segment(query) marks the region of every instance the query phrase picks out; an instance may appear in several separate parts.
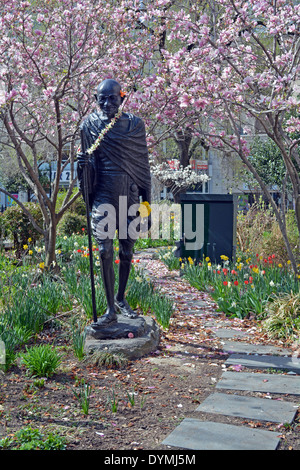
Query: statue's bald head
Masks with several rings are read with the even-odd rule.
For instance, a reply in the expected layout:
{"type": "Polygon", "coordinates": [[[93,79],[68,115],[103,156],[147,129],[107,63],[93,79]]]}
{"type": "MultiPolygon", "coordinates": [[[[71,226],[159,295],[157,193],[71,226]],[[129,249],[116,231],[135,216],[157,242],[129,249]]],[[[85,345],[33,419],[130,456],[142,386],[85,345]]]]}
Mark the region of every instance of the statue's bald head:
{"type": "Polygon", "coordinates": [[[112,79],[108,79],[104,80],[98,85],[97,90],[97,95],[101,94],[99,93],[107,92],[111,93],[112,92],[117,93],[119,94],[121,90],[121,86],[116,80],[112,79]]]}
{"type": "Polygon", "coordinates": [[[95,97],[102,112],[104,116],[110,119],[113,118],[118,111],[118,109],[121,104],[123,100],[120,93],[121,89],[121,85],[115,80],[111,79],[106,79],[99,84],[97,88],[97,93],[95,97]]]}

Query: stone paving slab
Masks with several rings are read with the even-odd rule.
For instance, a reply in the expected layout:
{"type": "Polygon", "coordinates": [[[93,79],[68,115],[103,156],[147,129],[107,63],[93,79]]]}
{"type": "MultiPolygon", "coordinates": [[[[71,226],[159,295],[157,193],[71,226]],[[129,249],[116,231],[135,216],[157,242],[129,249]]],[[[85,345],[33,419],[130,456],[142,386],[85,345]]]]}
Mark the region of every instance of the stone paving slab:
{"type": "MultiPolygon", "coordinates": [[[[239,364],[246,367],[258,369],[275,369],[292,371],[299,374],[300,372],[300,358],[292,357],[287,357],[268,355],[239,354],[233,354],[226,360],[225,365],[239,364]]],[[[300,376],[299,378],[299,384],[300,382],[300,376]]]]}
{"type": "Polygon", "coordinates": [[[253,419],[263,421],[290,423],[292,422],[297,411],[298,406],[296,403],[274,400],[232,394],[216,393],[207,397],[201,405],[199,405],[196,411],[219,414],[236,417],[253,419]]]}
{"type": "Polygon", "coordinates": [[[238,330],[230,328],[219,328],[211,327],[211,328],[215,335],[219,337],[220,338],[224,338],[241,337],[250,336],[244,331],[238,330]]]}
{"type": "Polygon", "coordinates": [[[239,353],[258,354],[267,355],[265,354],[282,355],[291,355],[291,352],[288,350],[269,345],[257,345],[245,342],[239,341],[223,341],[222,348],[224,352],[233,353],[239,353]]]}
{"type": "Polygon", "coordinates": [[[242,426],[236,426],[215,422],[201,421],[197,419],[189,418],[185,418],[163,442],[162,444],[186,449],[197,450],[276,450],[280,439],[277,432],[251,428],[242,426]]]}
{"type": "Polygon", "coordinates": [[[225,371],[216,386],[217,389],[245,390],[250,391],[280,394],[300,395],[300,378],[297,376],[282,375],[276,374],[252,373],[237,372],[225,371]]]}

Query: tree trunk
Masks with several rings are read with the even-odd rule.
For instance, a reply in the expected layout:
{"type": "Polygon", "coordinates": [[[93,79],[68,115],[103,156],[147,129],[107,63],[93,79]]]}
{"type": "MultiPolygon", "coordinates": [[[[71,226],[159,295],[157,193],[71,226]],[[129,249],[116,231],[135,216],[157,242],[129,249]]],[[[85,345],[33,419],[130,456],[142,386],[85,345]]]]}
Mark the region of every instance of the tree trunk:
{"type": "Polygon", "coordinates": [[[188,166],[189,164],[189,148],[192,140],[192,136],[188,130],[183,130],[185,131],[178,131],[174,137],[176,143],[178,147],[180,156],[180,164],[184,167],[188,166]]]}
{"type": "MultiPolygon", "coordinates": [[[[176,143],[179,150],[180,160],[180,165],[185,168],[185,167],[189,165],[189,148],[192,140],[192,136],[188,130],[184,130],[182,131],[178,131],[174,137],[174,139],[176,143]]],[[[180,203],[180,198],[181,194],[185,194],[186,190],[187,189],[181,189],[183,190],[178,190],[174,196],[174,202],[176,203],[180,203]]]]}
{"type": "Polygon", "coordinates": [[[48,230],[46,230],[45,241],[45,251],[46,255],[45,260],[45,269],[50,270],[50,269],[56,271],[58,268],[56,261],[56,255],[55,251],[56,243],[56,234],[57,230],[56,215],[54,212],[53,214],[51,214],[50,224],[48,228],[48,230]]]}

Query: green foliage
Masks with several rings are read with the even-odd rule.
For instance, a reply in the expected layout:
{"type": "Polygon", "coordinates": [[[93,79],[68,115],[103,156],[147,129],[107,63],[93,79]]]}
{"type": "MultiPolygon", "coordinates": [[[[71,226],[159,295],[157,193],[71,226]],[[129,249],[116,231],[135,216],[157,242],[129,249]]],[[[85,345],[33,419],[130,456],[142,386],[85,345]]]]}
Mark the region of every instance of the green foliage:
{"type": "Polygon", "coordinates": [[[156,294],[153,299],[153,301],[151,305],[151,309],[152,309],[159,324],[164,328],[168,328],[169,326],[170,319],[174,310],[173,303],[169,298],[162,294],[156,294]]]}
{"type": "Polygon", "coordinates": [[[154,293],[154,289],[152,283],[148,281],[142,273],[138,270],[135,269],[131,271],[130,276],[127,287],[126,298],[128,302],[132,309],[136,309],[139,305],[145,315],[150,307],[151,309],[151,304],[154,293]]]}
{"type": "Polygon", "coordinates": [[[77,323],[73,322],[71,329],[72,334],[72,338],[73,350],[76,357],[80,360],[82,360],[84,356],[84,347],[86,335],[85,329],[80,325],[77,323]]]}
{"type": "Polygon", "coordinates": [[[177,240],[173,239],[167,240],[162,239],[142,238],[138,238],[136,242],[134,247],[135,251],[138,251],[149,248],[157,248],[163,246],[168,246],[173,244],[177,240]]]}
{"type": "Polygon", "coordinates": [[[175,257],[174,254],[174,248],[173,248],[167,247],[169,248],[163,248],[159,249],[158,254],[159,259],[171,270],[178,270],[180,267],[180,263],[179,258],[175,257]]]}
{"type": "Polygon", "coordinates": [[[60,223],[59,224],[59,230],[62,234],[71,236],[73,233],[77,233],[81,231],[83,227],[85,230],[87,225],[87,224],[85,216],[71,212],[66,212],[62,218],[60,223]]]}
{"type": "Polygon", "coordinates": [[[108,397],[108,402],[110,405],[111,411],[112,413],[116,413],[118,409],[119,400],[117,398],[114,390],[113,389],[111,393],[108,397]]]}
{"type": "Polygon", "coordinates": [[[133,407],[135,404],[135,393],[133,392],[131,393],[127,392],[128,401],[129,401],[131,407],[133,407]]]}
{"type": "Polygon", "coordinates": [[[40,301],[33,290],[26,292],[26,295],[24,291],[20,291],[16,293],[11,300],[10,304],[4,309],[4,316],[8,324],[15,327],[23,328],[29,332],[36,333],[40,331],[44,322],[48,317],[47,313],[43,305],[41,305],[40,301]],[[39,303],[36,303],[38,299],[39,303]]]}
{"type": "MultiPolygon", "coordinates": [[[[83,227],[85,230],[87,226],[86,215],[86,209],[85,204],[81,195],[80,194],[75,201],[65,213],[62,218],[58,225],[58,230],[60,234],[70,236],[77,233],[81,233],[83,227]]],[[[57,210],[61,207],[67,191],[60,191],[57,201],[57,210]]],[[[72,193],[71,197],[75,196],[78,192],[78,188],[75,188],[72,193]]]]}
{"type": "Polygon", "coordinates": [[[7,237],[8,232],[2,212],[0,212],[0,251],[3,248],[2,243],[5,237],[7,237]]]}
{"type": "MultiPolygon", "coordinates": [[[[244,253],[258,253],[264,257],[268,257],[270,253],[276,253],[277,262],[285,263],[289,259],[283,238],[277,222],[274,215],[271,210],[264,206],[255,203],[246,214],[239,212],[237,219],[237,238],[240,251],[244,253]]],[[[299,247],[298,249],[299,237],[295,215],[294,211],[288,211],[286,214],[287,235],[292,249],[296,257],[299,256],[299,247]]]]}
{"type": "Polygon", "coordinates": [[[0,448],[5,449],[9,448],[13,450],[66,450],[66,441],[65,437],[61,436],[57,433],[53,433],[51,432],[45,435],[39,429],[35,429],[28,426],[28,427],[21,429],[17,432],[13,438],[9,437],[9,436],[5,438],[0,440],[0,448]]]}
{"type": "MultiPolygon", "coordinates": [[[[79,277],[77,291],[75,295],[78,301],[82,306],[86,316],[91,319],[93,316],[92,296],[91,281],[89,275],[84,275],[84,274],[79,277]]],[[[104,288],[102,283],[95,283],[95,293],[96,301],[97,315],[100,316],[105,312],[107,305],[105,293],[104,288]]]]}
{"type": "Polygon", "coordinates": [[[72,303],[70,297],[66,291],[65,287],[62,283],[57,280],[53,279],[50,274],[42,273],[39,284],[35,285],[30,293],[28,298],[34,297],[34,303],[39,305],[41,309],[42,308],[49,314],[55,315],[59,311],[64,311],[72,309],[72,303]]]}
{"type": "Polygon", "coordinates": [[[279,148],[274,142],[274,141],[268,138],[266,139],[261,139],[257,137],[253,140],[251,147],[251,162],[266,185],[277,185],[281,187],[286,171],[283,159],[279,148]]]}
{"type": "Polygon", "coordinates": [[[74,389],[73,392],[75,396],[79,402],[84,415],[88,415],[90,403],[91,390],[91,386],[84,381],[84,379],[83,378],[79,385],[79,389],[78,390],[74,389]]]}
{"type": "Polygon", "coordinates": [[[52,348],[49,344],[42,345],[34,346],[30,348],[26,348],[26,353],[21,353],[22,362],[30,373],[35,376],[42,377],[48,377],[52,376],[61,362],[61,357],[58,353],[56,348],[52,348]]]}
{"type": "MultiPolygon", "coordinates": [[[[73,212],[78,214],[81,215],[85,215],[86,213],[85,204],[81,194],[77,197],[77,199],[73,203],[68,210],[69,212],[73,212]]],[[[57,211],[61,208],[67,192],[66,190],[60,190],[57,199],[56,207],[56,211],[57,211]]],[[[79,190],[78,188],[74,188],[72,192],[71,198],[72,198],[77,194],[78,194],[79,190]]]]}
{"type": "Polygon", "coordinates": [[[300,328],[300,293],[295,293],[291,292],[280,296],[276,296],[271,302],[267,304],[265,311],[267,318],[262,323],[263,328],[265,329],[270,338],[285,339],[294,338],[295,340],[299,338],[300,328]]]}
{"type": "MultiPolygon", "coordinates": [[[[279,228],[278,223],[274,220],[271,226],[269,231],[264,232],[259,249],[259,253],[265,255],[269,253],[276,253],[277,260],[282,263],[286,263],[289,259],[288,255],[282,234],[279,228]]],[[[297,225],[295,211],[289,210],[286,214],[286,222],[287,234],[291,248],[293,252],[296,259],[300,263],[299,240],[299,235],[297,225]]]]}
{"type": "Polygon", "coordinates": [[[95,351],[95,352],[86,357],[85,360],[89,365],[104,367],[108,369],[117,369],[127,366],[128,360],[123,354],[105,351],[95,351]]]}
{"type": "MultiPolygon", "coordinates": [[[[42,235],[34,228],[30,220],[27,216],[23,211],[20,206],[16,204],[8,207],[2,215],[2,221],[7,232],[14,240],[14,248],[17,250],[18,254],[23,250],[23,245],[27,244],[29,238],[32,238],[33,243],[40,239],[41,239],[42,235]]],[[[32,215],[39,226],[42,227],[43,225],[43,219],[41,211],[39,205],[30,201],[29,203],[24,203],[24,205],[32,215]]]]}

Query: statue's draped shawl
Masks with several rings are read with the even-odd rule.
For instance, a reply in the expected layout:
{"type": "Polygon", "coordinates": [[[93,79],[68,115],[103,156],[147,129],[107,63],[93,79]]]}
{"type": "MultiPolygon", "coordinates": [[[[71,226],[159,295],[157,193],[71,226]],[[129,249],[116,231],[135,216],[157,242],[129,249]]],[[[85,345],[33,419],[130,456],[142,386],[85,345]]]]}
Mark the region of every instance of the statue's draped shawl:
{"type": "MultiPolygon", "coordinates": [[[[142,120],[132,114],[126,113],[122,113],[121,117],[117,120],[113,127],[107,132],[99,147],[101,152],[114,163],[119,166],[127,173],[128,173],[140,189],[140,192],[144,200],[150,201],[151,195],[151,180],[144,124],[142,120]]],[[[89,115],[82,124],[81,128],[83,135],[85,150],[89,149],[106,125],[108,121],[102,121],[100,113],[96,112],[89,115]]],[[[97,164],[97,149],[92,157],[93,165],[97,164]]],[[[80,173],[79,171],[78,175],[80,180],[80,173]]]]}

